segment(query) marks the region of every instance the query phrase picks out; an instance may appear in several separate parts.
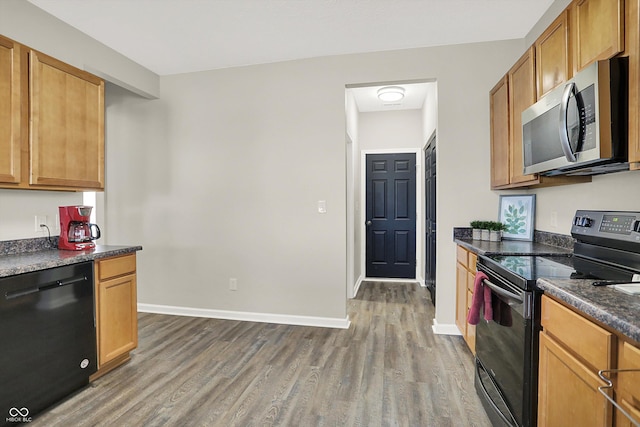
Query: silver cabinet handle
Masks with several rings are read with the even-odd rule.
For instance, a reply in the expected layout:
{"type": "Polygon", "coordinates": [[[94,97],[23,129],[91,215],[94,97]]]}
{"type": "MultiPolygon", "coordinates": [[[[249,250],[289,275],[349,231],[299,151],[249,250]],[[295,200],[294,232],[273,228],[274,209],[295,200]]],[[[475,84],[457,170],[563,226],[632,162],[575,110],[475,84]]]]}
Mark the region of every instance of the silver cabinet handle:
{"type": "Polygon", "coordinates": [[[371,220],[367,220],[365,223],[366,226],[368,226],[372,225],[372,221],[371,220]]]}
{"type": "Polygon", "coordinates": [[[567,125],[567,116],[569,100],[571,95],[576,95],[576,86],[574,82],[571,82],[566,85],[564,89],[560,106],[560,117],[559,128],[561,148],[566,158],[569,162],[576,162],[577,159],[571,148],[569,140],[567,125]]]}

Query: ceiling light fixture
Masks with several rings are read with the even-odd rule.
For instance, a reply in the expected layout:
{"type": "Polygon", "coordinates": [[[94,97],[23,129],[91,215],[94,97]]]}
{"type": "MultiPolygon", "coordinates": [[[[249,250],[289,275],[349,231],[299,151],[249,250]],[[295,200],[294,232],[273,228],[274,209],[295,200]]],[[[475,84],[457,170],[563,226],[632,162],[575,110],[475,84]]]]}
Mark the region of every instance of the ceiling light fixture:
{"type": "Polygon", "coordinates": [[[405,91],[404,88],[397,86],[388,86],[382,88],[377,91],[377,95],[379,99],[385,102],[393,102],[401,100],[404,96],[405,91]]]}

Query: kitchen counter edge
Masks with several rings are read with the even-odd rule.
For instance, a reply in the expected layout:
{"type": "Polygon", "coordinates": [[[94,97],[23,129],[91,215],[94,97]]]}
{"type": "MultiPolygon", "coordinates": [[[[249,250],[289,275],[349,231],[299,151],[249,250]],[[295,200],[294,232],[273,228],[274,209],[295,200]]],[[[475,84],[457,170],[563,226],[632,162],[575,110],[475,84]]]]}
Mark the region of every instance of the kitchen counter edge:
{"type": "Polygon", "coordinates": [[[0,277],[8,277],[30,272],[37,271],[99,259],[128,254],[142,250],[142,246],[129,246],[97,245],[94,250],[80,251],[70,251],[54,249],[0,256],[0,277]]]}
{"type": "Polygon", "coordinates": [[[498,242],[490,241],[466,239],[454,238],[455,243],[479,255],[535,255],[572,256],[572,250],[566,248],[558,247],[536,242],[504,240],[498,242]]]}
{"type": "Polygon", "coordinates": [[[589,316],[610,329],[640,343],[640,319],[637,315],[640,311],[640,295],[629,295],[609,287],[595,287],[591,285],[594,280],[566,279],[562,280],[550,279],[538,279],[537,285],[546,294],[589,316]]]}

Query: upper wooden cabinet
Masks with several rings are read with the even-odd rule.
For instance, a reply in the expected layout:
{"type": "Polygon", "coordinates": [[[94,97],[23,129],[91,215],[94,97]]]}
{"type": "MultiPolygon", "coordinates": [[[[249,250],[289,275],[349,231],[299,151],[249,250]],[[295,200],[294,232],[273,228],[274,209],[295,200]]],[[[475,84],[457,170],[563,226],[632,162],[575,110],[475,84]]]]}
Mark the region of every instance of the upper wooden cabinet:
{"type": "Polygon", "coordinates": [[[496,188],[510,184],[510,173],[509,156],[510,152],[509,119],[509,93],[508,76],[504,76],[490,92],[490,106],[491,158],[491,187],[496,188]]]}
{"type": "Polygon", "coordinates": [[[509,84],[509,112],[510,134],[510,183],[521,185],[538,183],[537,175],[524,175],[523,172],[524,167],[522,145],[522,112],[536,102],[535,90],[534,51],[531,47],[516,63],[508,72],[509,84]]]}
{"type": "Polygon", "coordinates": [[[40,185],[100,189],[104,188],[104,82],[95,76],[38,52],[30,51],[30,111],[31,117],[30,140],[30,163],[31,169],[30,184],[40,185]]]}
{"type": "Polygon", "coordinates": [[[0,183],[16,183],[20,182],[21,150],[20,128],[21,124],[21,101],[20,97],[21,85],[21,77],[20,45],[10,40],[0,36],[0,183]]]}
{"type": "Polygon", "coordinates": [[[505,77],[499,81],[490,93],[491,147],[491,189],[502,189],[522,187],[559,185],[569,183],[590,181],[591,177],[546,177],[535,174],[523,175],[522,130],[522,124],[521,113],[535,102],[534,51],[533,46],[518,60],[505,77]]]}
{"type": "Polygon", "coordinates": [[[104,80],[4,37],[0,36],[0,188],[63,190],[68,191],[104,190],[104,80]]]}
{"type": "Polygon", "coordinates": [[[500,80],[490,93],[491,141],[491,185],[492,189],[509,188],[537,183],[537,177],[533,175],[523,175],[522,142],[522,125],[521,112],[535,102],[535,90],[533,58],[534,54],[533,49],[529,49],[512,68],[504,78],[500,80]]]}
{"type": "Polygon", "coordinates": [[[568,11],[565,10],[545,31],[534,44],[535,50],[535,68],[537,88],[537,98],[541,97],[559,85],[567,81],[571,77],[572,67],[571,69],[569,46],[569,18],[568,11]]]}
{"type": "Polygon", "coordinates": [[[599,60],[611,58],[624,50],[624,0],[574,0],[570,7],[570,11],[572,19],[573,50],[574,56],[574,72],[579,71],[593,62],[599,60]]]}
{"type": "Polygon", "coordinates": [[[639,0],[626,0],[625,5],[625,50],[622,54],[628,57],[629,73],[629,109],[628,113],[629,119],[628,135],[629,141],[629,154],[630,169],[635,170],[640,169],[640,59],[640,25],[639,0]]]}

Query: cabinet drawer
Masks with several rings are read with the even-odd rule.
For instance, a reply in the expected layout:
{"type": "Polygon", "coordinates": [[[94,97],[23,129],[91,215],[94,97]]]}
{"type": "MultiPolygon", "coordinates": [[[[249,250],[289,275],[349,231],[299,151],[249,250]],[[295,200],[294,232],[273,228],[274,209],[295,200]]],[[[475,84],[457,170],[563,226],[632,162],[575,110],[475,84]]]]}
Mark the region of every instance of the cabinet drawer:
{"type": "Polygon", "coordinates": [[[544,330],[573,351],[595,370],[610,369],[612,365],[612,353],[615,336],[594,323],[543,295],[542,302],[542,313],[541,322],[544,330]]]}
{"type": "Polygon", "coordinates": [[[98,277],[100,281],[114,277],[135,272],[136,270],[136,258],[135,254],[134,254],[104,259],[98,261],[98,277]]]}
{"type": "Polygon", "coordinates": [[[473,272],[467,272],[467,288],[470,293],[474,293],[475,275],[473,272]]]}
{"type": "Polygon", "coordinates": [[[622,353],[620,357],[619,369],[634,369],[639,370],[634,372],[622,372],[618,374],[620,387],[632,396],[636,400],[640,403],[640,349],[625,341],[622,347],[622,353]]]}
{"type": "Polygon", "coordinates": [[[464,248],[460,246],[457,246],[457,261],[461,264],[466,267],[468,266],[468,254],[469,252],[464,248]]]}
{"type": "Polygon", "coordinates": [[[468,268],[470,271],[475,273],[476,269],[477,257],[476,253],[470,252],[468,254],[468,268]]]}

